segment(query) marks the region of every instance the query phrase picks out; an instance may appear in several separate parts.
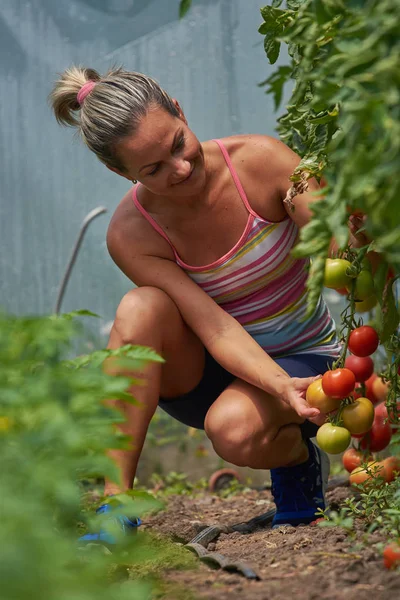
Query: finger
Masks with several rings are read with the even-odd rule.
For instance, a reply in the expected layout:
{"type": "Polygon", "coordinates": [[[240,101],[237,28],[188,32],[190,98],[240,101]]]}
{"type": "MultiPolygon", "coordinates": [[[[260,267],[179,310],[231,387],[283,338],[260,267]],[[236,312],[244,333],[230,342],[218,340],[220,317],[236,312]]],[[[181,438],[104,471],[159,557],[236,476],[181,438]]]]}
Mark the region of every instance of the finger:
{"type": "Polygon", "coordinates": [[[308,419],[317,417],[322,413],[316,408],[310,407],[306,401],[302,398],[296,397],[291,401],[291,405],[300,417],[308,419]]]}
{"type": "Polygon", "coordinates": [[[320,379],[323,375],[316,375],[318,376],[314,376],[302,378],[292,378],[295,380],[295,384],[296,388],[301,389],[305,389],[315,381],[320,379]]]}
{"type": "Polygon", "coordinates": [[[308,419],[311,422],[319,426],[323,425],[326,421],[326,415],[322,413],[321,414],[315,417],[312,417],[308,419]]]}

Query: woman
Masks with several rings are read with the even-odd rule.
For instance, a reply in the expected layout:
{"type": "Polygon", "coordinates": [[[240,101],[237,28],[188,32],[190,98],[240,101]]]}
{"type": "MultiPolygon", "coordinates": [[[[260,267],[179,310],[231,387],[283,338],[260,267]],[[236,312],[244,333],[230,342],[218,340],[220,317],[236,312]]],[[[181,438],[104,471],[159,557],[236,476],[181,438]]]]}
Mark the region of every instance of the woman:
{"type": "Polygon", "coordinates": [[[135,447],[131,452],[110,452],[122,472],[123,489],[107,481],[104,493],[111,495],[131,487],[150,420],[158,405],[178,420],[193,427],[204,428],[219,456],[236,465],[270,470],[277,511],[273,525],[309,523],[315,518],[316,509],[325,507],[324,492],[329,470],[328,457],[310,441],[325,417],[305,402],[306,387],[329,367],[340,351],[333,321],[322,297],[313,316],[305,321],[308,260],[292,258],[291,251],[298,238],[299,229],[308,222],[318,183],[311,179],[308,191],[294,198],[295,211],[288,210],[283,201],[290,186],[289,178],[299,162],[299,157],[279,141],[263,135],[242,135],[200,143],[189,127],[181,107],[150,77],[117,69],[101,77],[95,70],[73,67],[64,72],[52,91],[51,100],[57,120],[62,124],[77,126],[86,144],[109,169],[136,184],[121,201],[112,218],[107,235],[109,253],[119,268],[138,286],[124,297],[118,307],[109,343],[111,349],[129,343],[150,346],[165,357],[165,365],[151,364],[144,373],[148,385],[131,390],[142,406],[123,406],[128,420],[122,429],[133,436],[135,447]]]}

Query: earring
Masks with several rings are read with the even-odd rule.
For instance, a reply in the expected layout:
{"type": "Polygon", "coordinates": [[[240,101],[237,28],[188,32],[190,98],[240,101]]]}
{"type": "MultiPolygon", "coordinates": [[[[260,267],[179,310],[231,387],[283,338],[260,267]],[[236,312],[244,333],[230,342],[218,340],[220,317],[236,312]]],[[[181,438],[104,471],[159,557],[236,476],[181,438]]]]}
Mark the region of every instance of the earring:
{"type": "Polygon", "coordinates": [[[134,185],[138,183],[138,181],[134,179],[133,181],[132,179],[132,182],[134,185]]]}

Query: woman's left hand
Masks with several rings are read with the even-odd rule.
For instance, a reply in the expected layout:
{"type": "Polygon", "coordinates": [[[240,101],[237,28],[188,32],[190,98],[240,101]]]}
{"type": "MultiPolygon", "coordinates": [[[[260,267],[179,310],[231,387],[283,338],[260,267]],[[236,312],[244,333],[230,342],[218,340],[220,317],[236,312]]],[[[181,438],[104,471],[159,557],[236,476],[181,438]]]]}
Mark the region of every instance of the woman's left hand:
{"type": "Polygon", "coordinates": [[[322,413],[317,409],[309,406],[306,400],[306,391],[310,384],[322,377],[319,375],[314,377],[302,378],[292,377],[287,379],[279,395],[281,399],[292,407],[300,417],[307,419],[315,424],[320,425],[324,423],[326,419],[326,415],[322,413]]]}

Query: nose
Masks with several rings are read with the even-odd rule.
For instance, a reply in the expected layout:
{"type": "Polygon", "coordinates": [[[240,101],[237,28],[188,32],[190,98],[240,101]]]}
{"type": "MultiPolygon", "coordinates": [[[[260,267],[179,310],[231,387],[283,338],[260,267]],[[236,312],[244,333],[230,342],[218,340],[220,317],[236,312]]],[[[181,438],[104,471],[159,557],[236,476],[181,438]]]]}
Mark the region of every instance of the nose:
{"type": "Polygon", "coordinates": [[[190,161],[183,158],[177,158],[174,162],[172,176],[172,181],[174,184],[182,181],[188,177],[192,169],[192,165],[190,161]]]}

